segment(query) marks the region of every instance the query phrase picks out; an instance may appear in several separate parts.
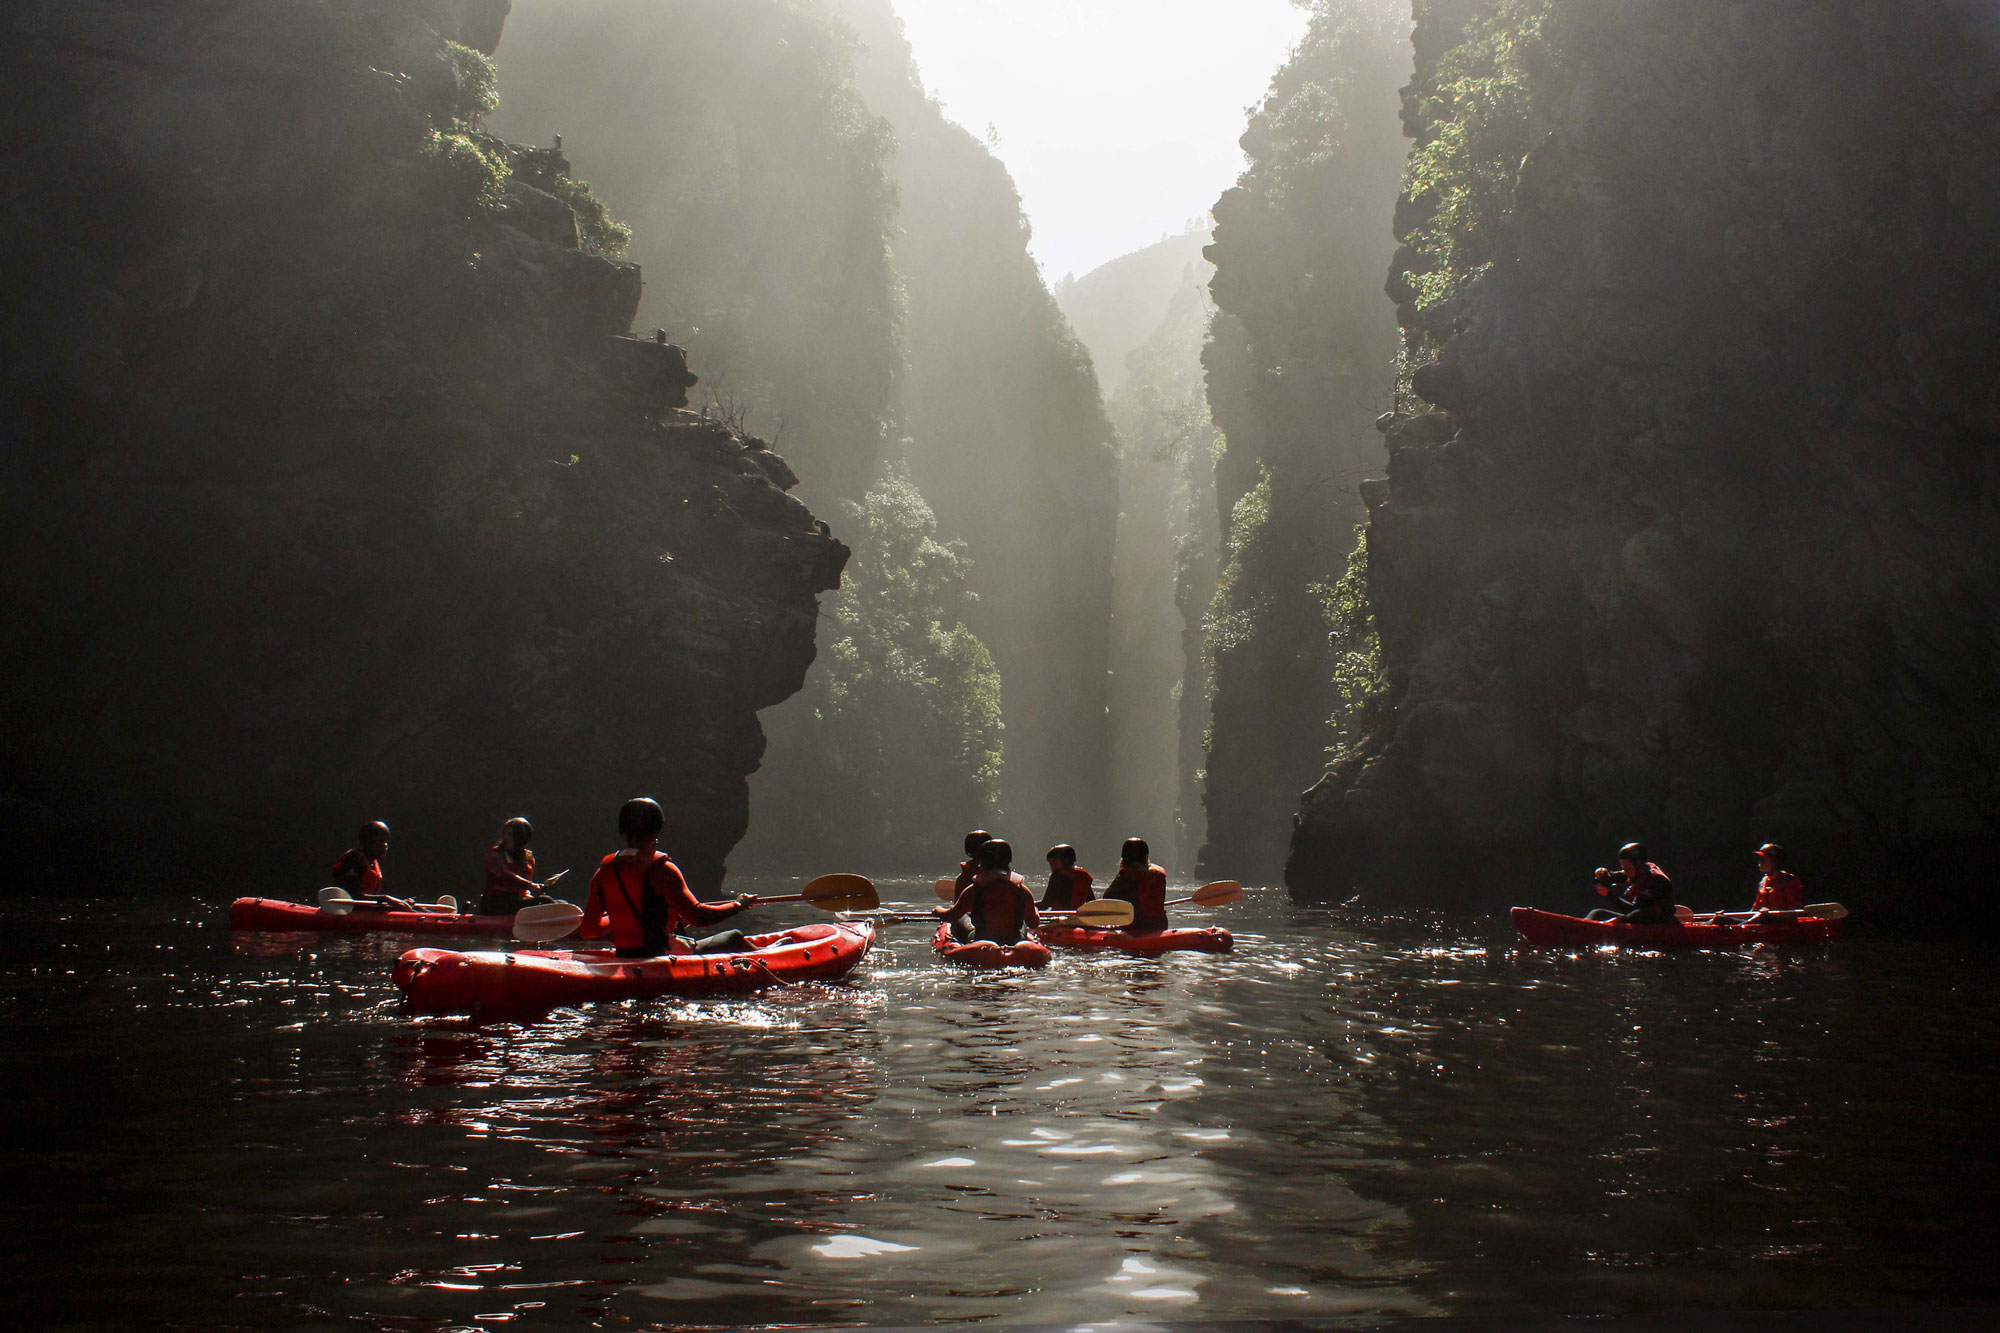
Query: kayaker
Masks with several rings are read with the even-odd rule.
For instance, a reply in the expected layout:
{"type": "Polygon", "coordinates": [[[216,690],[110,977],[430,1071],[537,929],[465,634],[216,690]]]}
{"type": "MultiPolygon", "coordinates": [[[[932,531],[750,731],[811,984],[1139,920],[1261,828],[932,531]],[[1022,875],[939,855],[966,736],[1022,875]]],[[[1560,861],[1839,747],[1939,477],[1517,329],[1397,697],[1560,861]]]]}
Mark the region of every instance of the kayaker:
{"type": "Polygon", "coordinates": [[[1598,892],[1617,905],[1613,908],[1601,908],[1590,912],[1585,919],[1603,921],[1625,921],[1634,924],[1677,924],[1672,881],[1657,865],[1649,861],[1642,844],[1628,843],[1619,852],[1620,870],[1615,872],[1600,868],[1597,873],[1598,892]]]}
{"type": "Polygon", "coordinates": [[[683,927],[713,925],[757,905],[758,897],[744,894],[725,902],[703,902],[695,898],[678,868],[657,846],[665,815],[655,800],[639,798],[626,802],[619,812],[618,826],[628,848],[604,858],[590,883],[579,938],[601,938],[608,933],[620,958],[656,957],[670,953],[724,953],[748,951],[748,941],[740,930],[730,930],[695,940],[681,933],[683,927]]]}
{"type": "Polygon", "coordinates": [[[972,883],[981,868],[978,857],[979,849],[987,843],[993,841],[993,835],[983,830],[974,830],[966,835],[963,844],[966,859],[961,862],[959,872],[955,880],[955,889],[961,892],[972,883]]]}
{"type": "Polygon", "coordinates": [[[1094,878],[1089,871],[1078,866],[1078,854],[1071,845],[1060,844],[1048,850],[1046,857],[1050,872],[1047,889],[1039,904],[1044,911],[1070,912],[1093,899],[1094,878]]]}
{"type": "Polygon", "coordinates": [[[1036,902],[1024,879],[1011,870],[1012,850],[1006,840],[990,838],[977,849],[977,873],[951,904],[934,909],[934,915],[953,924],[953,933],[962,941],[985,940],[1008,947],[1021,943],[1028,930],[1040,923],[1036,902]]]}
{"type": "Polygon", "coordinates": [[[505,822],[499,840],[485,853],[486,887],[478,909],[481,915],[506,915],[517,911],[522,907],[553,902],[545,893],[545,885],[534,879],[535,856],[528,846],[534,835],[532,824],[526,817],[514,817],[505,822]]]}
{"type": "Polygon", "coordinates": [[[1767,842],[1755,852],[1762,875],[1752,907],[1753,914],[1748,920],[1753,923],[1764,920],[1776,913],[1797,914],[1805,907],[1805,889],[1799,877],[1783,868],[1786,854],[1781,845],[1767,842]]]}
{"type": "Polygon", "coordinates": [[[359,828],[354,845],[337,860],[332,869],[333,882],[369,908],[415,911],[415,905],[409,901],[382,893],[383,876],[379,865],[389,846],[390,827],[382,821],[370,821],[359,828]]]}
{"type": "Polygon", "coordinates": [[[1105,899],[1131,902],[1135,913],[1133,922],[1123,929],[1128,933],[1163,931],[1170,928],[1165,905],[1167,877],[1164,869],[1150,862],[1150,847],[1144,839],[1130,838],[1122,846],[1119,871],[1104,892],[1105,899]]]}

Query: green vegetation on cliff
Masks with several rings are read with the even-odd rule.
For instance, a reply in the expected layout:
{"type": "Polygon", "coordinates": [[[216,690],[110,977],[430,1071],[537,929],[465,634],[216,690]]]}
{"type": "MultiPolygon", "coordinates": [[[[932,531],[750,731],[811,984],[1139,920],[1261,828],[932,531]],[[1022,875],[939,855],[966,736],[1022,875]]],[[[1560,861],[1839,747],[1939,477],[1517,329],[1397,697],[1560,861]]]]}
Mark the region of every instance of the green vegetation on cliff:
{"type": "Polygon", "coordinates": [[[1216,206],[1213,295],[1218,309],[1205,357],[1210,408],[1228,443],[1215,468],[1216,504],[1230,533],[1225,567],[1209,616],[1214,709],[1206,767],[1209,870],[1248,877],[1276,873],[1284,858],[1296,795],[1321,775],[1333,739],[1328,720],[1340,704],[1322,594],[1347,568],[1350,532],[1363,513],[1356,486],[1380,465],[1383,449],[1372,422],[1392,401],[1399,333],[1379,287],[1394,248],[1388,222],[1403,176],[1405,150],[1396,116],[1397,92],[1410,70],[1405,10],[1389,0],[1317,4],[1307,33],[1242,138],[1250,168],[1216,206]]]}

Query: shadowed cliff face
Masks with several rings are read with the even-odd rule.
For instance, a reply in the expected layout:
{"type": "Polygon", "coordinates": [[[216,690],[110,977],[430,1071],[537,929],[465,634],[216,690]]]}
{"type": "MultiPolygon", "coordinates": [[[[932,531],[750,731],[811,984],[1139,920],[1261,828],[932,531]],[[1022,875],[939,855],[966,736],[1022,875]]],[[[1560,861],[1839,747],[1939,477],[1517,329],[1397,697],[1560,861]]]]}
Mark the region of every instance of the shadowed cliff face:
{"type": "Polygon", "coordinates": [[[0,798],[21,866],[104,882],[138,864],[176,875],[258,867],[275,893],[309,890],[361,817],[398,825],[390,866],[403,887],[465,891],[500,819],[528,811],[551,869],[609,849],[617,802],[650,791],[667,807],[669,845],[698,882],[714,884],[747,819],[746,778],[764,748],[754,712],[797,691],[814,654],[815,594],[836,587],[846,552],[787,490],[797,478],[762,446],[677,411],[691,382],[678,349],[625,337],[640,296],[639,270],[580,249],[576,216],[529,180],[559,186],[556,162],[472,134],[483,62],[447,39],[491,47],[507,3],[213,3],[158,8],[135,3],[18,5],[0,25],[0,78],[13,124],[61,127],[8,142],[4,210],[15,223],[0,302],[6,474],[0,557],[0,798]]]}
{"type": "Polygon", "coordinates": [[[1381,464],[1381,444],[1371,422],[1391,404],[1397,336],[1392,314],[1379,299],[1379,273],[1394,247],[1387,225],[1402,175],[1403,147],[1396,119],[1396,89],[1409,75],[1407,21],[1393,2],[1319,4],[1308,33],[1242,140],[1253,165],[1215,207],[1215,317],[1204,356],[1210,409],[1228,444],[1216,463],[1215,488],[1226,550],[1207,634],[1215,697],[1206,761],[1204,873],[1241,878],[1275,877],[1282,864],[1297,796],[1324,772],[1336,702],[1325,591],[1343,576],[1363,512],[1355,487],[1381,464]]]}
{"type": "MultiPolygon", "coordinates": [[[[1288,876],[1300,892],[1459,902],[1538,890],[1543,899],[1635,837],[1702,899],[1738,893],[1752,844],[1784,841],[1815,894],[1893,905],[1898,886],[1933,894],[1996,851],[2000,578],[2000,300],[2000,69],[1977,6],[1944,1],[1497,3],[1419,4],[1419,79],[1407,106],[1421,153],[1451,109],[1436,97],[1441,70],[1480,28],[1546,17],[1525,64],[1530,152],[1512,182],[1513,215],[1481,219],[1489,263],[1418,301],[1419,282],[1393,281],[1415,341],[1444,347],[1414,386],[1437,409],[1391,429],[1389,487],[1371,493],[1372,591],[1395,708],[1368,758],[1331,775],[1305,802],[1288,876]],[[1461,853],[1480,857],[1479,884],[1434,872],[1461,853]]],[[[1402,231],[1420,233],[1427,216],[1405,202],[1402,231]]]]}

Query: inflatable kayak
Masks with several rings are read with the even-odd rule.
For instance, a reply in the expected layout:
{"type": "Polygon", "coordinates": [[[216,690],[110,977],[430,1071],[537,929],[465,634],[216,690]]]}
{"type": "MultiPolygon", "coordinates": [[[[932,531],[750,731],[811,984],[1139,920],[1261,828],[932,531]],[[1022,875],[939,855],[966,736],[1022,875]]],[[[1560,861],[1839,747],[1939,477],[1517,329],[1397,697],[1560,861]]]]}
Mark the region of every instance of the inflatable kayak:
{"type": "Polygon", "coordinates": [[[463,952],[426,948],[407,951],[395,964],[394,981],[420,1013],[532,1012],[585,1002],[678,995],[707,995],[748,992],[779,984],[836,978],[850,971],[867,955],[874,941],[873,923],[843,922],[807,924],[784,932],[749,937],[753,950],[731,954],[677,954],[648,959],[620,959],[610,950],[463,952]]]}
{"type": "Polygon", "coordinates": [[[1053,955],[1047,945],[1030,936],[1014,946],[1004,946],[988,941],[959,942],[954,938],[949,924],[939,926],[933,940],[933,948],[946,961],[969,968],[994,969],[1015,967],[1040,969],[1047,966],[1053,955]]]}
{"type": "Polygon", "coordinates": [[[1839,938],[1844,921],[1809,917],[1752,924],[1744,921],[1696,922],[1668,925],[1594,921],[1517,906],[1510,911],[1514,926],[1529,943],[1538,947],[1576,945],[1613,945],[1660,948],[1726,948],[1761,943],[1815,943],[1839,938]]]}
{"type": "Polygon", "coordinates": [[[1037,936],[1050,946],[1088,951],[1114,951],[1143,956],[1154,956],[1177,951],[1227,953],[1233,949],[1233,937],[1229,931],[1218,927],[1198,928],[1174,928],[1162,931],[1133,933],[1119,930],[1104,930],[1071,924],[1048,923],[1037,928],[1037,936]]]}
{"type": "Polygon", "coordinates": [[[323,910],[316,906],[280,900],[243,898],[233,901],[228,917],[232,931],[432,934],[465,937],[511,937],[515,928],[513,915],[491,915],[403,912],[388,910],[358,909],[344,914],[323,910]]]}

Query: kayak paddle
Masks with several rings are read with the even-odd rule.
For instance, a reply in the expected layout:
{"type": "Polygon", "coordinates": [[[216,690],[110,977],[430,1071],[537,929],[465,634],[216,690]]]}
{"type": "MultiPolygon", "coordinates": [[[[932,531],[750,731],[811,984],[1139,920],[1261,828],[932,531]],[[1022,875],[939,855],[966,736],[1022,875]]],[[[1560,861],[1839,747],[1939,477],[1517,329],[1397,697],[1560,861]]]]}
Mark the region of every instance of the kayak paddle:
{"type": "Polygon", "coordinates": [[[879,894],[872,882],[863,876],[851,874],[834,874],[820,877],[808,883],[800,894],[760,898],[758,905],[773,903],[806,902],[828,912],[851,912],[872,911],[880,906],[879,894]]]}
{"type": "MultiPolygon", "coordinates": [[[[1770,911],[1769,915],[1791,920],[1810,918],[1825,920],[1840,920],[1849,916],[1849,910],[1841,903],[1807,904],[1796,911],[1770,911]]],[[[1758,914],[1755,910],[1743,912],[1717,912],[1697,914],[1684,905],[1676,905],[1676,916],[1681,922],[1701,921],[1706,922],[1747,920],[1758,914]]]]}
{"type": "MultiPolygon", "coordinates": [[[[343,887],[329,886],[318,891],[318,906],[332,915],[347,915],[369,901],[352,897],[343,887]]],[[[436,904],[408,904],[411,911],[443,914],[457,914],[458,905],[454,897],[443,895],[436,904]]]]}
{"type": "Polygon", "coordinates": [[[949,902],[955,900],[958,892],[955,879],[939,879],[934,886],[936,896],[945,901],[949,902]]]}
{"type": "Polygon", "coordinates": [[[1041,914],[1043,919],[1058,922],[1073,921],[1077,924],[1098,929],[1107,929],[1131,925],[1135,917],[1134,906],[1129,902],[1122,900],[1095,899],[1083,904],[1074,911],[1065,913],[1051,912],[1041,914]]]}
{"type": "Polygon", "coordinates": [[[551,942],[569,936],[579,928],[583,920],[583,910],[572,904],[559,902],[522,908],[513,915],[514,938],[522,942],[535,943],[551,942]]]}
{"type": "Polygon", "coordinates": [[[1245,895],[1240,883],[1232,881],[1218,881],[1201,887],[1188,896],[1168,901],[1167,906],[1194,905],[1209,907],[1221,906],[1240,902],[1245,895]]]}

